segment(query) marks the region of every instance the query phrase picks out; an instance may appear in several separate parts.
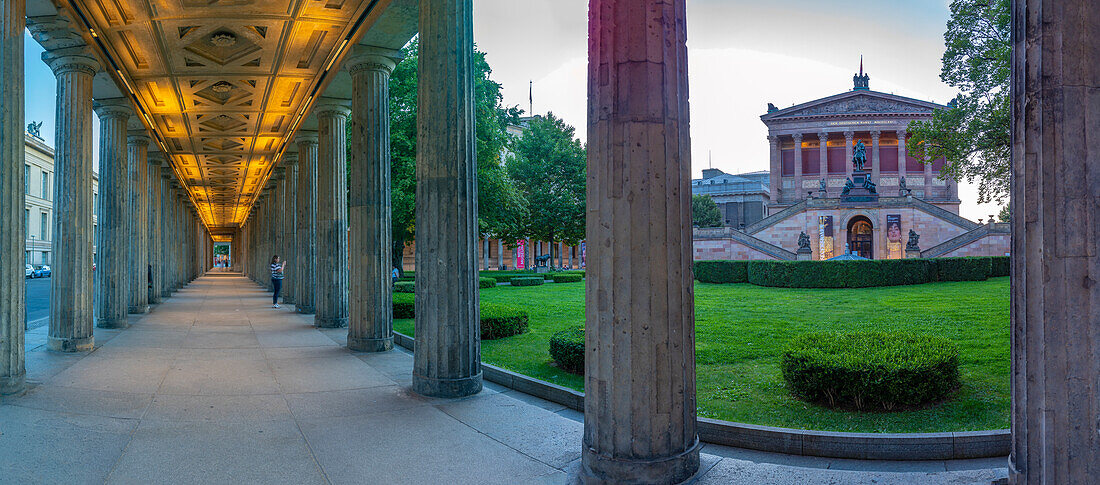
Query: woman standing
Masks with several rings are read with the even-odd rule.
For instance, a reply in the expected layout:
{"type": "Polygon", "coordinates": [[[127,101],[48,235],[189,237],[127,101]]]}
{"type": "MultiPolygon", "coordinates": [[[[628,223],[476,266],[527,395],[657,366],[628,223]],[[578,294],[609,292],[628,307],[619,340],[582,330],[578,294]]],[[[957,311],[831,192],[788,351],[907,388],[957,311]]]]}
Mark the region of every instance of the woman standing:
{"type": "Polygon", "coordinates": [[[279,308],[278,300],[281,289],[286,263],[285,261],[282,261],[278,255],[274,255],[270,265],[273,290],[273,308],[279,308]]]}

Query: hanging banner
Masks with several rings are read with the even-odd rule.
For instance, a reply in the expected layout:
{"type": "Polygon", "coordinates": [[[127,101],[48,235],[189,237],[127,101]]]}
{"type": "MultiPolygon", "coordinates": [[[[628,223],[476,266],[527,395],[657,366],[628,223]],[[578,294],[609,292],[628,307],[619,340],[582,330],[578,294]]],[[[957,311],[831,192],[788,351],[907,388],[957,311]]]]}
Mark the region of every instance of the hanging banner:
{"type": "Polygon", "coordinates": [[[526,249],[524,240],[518,240],[515,252],[516,258],[516,262],[515,267],[518,269],[525,269],[526,265],[525,264],[525,255],[526,249]]]}
{"type": "Polygon", "coordinates": [[[890,259],[903,259],[902,240],[902,232],[900,220],[900,214],[888,214],[886,218],[887,236],[887,240],[886,244],[888,257],[890,259]]]}
{"type": "Polygon", "coordinates": [[[820,260],[826,260],[833,257],[834,247],[833,216],[819,216],[819,252],[820,260]]]}
{"type": "Polygon", "coordinates": [[[582,241],[580,245],[580,259],[581,259],[580,263],[580,267],[583,268],[585,267],[586,255],[586,243],[582,241]]]}

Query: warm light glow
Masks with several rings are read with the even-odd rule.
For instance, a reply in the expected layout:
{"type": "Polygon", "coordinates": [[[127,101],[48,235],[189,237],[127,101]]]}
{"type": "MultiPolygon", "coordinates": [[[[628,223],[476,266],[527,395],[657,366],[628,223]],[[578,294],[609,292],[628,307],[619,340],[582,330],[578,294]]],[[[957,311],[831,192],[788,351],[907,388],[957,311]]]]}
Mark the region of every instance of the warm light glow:
{"type": "Polygon", "coordinates": [[[341,44],[327,64],[324,71],[328,72],[333,63],[337,60],[348,43],[346,38],[341,44]]]}

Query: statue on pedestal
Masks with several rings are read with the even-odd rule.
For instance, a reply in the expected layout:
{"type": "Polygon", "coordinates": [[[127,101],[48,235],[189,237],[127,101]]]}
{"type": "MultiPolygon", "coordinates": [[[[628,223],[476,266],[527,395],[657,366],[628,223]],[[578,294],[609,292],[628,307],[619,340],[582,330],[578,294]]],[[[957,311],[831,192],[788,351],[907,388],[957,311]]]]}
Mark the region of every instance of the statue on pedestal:
{"type": "Polygon", "coordinates": [[[908,241],[906,247],[906,251],[920,251],[919,246],[919,240],[920,236],[912,229],[910,229],[908,235],[908,241]]]}
{"type": "Polygon", "coordinates": [[[866,163],[866,148],[862,140],[858,140],[855,149],[855,153],[853,159],[853,164],[856,171],[862,172],[866,163]]]}
{"type": "Polygon", "coordinates": [[[800,235],[798,239],[798,252],[811,252],[809,236],[803,231],[800,235]]]}

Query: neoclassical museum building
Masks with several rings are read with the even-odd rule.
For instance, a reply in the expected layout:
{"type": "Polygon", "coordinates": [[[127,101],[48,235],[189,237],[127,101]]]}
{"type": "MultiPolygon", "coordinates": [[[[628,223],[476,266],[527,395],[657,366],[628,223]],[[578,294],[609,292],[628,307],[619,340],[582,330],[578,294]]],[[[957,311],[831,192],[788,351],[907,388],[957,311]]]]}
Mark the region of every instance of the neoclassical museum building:
{"type": "Polygon", "coordinates": [[[761,119],[767,127],[770,147],[770,167],[765,181],[762,173],[733,176],[711,169],[692,182],[693,193],[711,196],[719,205],[728,222],[721,228],[695,228],[695,259],[827,259],[849,253],[871,259],[992,255],[1009,253],[1009,224],[980,223],[961,217],[957,182],[940,176],[943,159],[924,163],[906,153],[907,128],[911,121],[931,119],[934,110],[948,106],[870,90],[869,76],[861,71],[853,77],[853,90],[782,109],[770,105],[761,119]],[[861,173],[854,173],[853,158],[861,143],[866,162],[861,173]],[[809,235],[812,253],[798,256],[800,234],[809,235]],[[845,190],[849,180],[862,187],[864,178],[870,181],[872,189],[845,190]],[[756,201],[763,201],[764,210],[744,210],[756,201]],[[753,179],[757,184],[746,184],[741,178],[753,179]],[[915,237],[910,245],[910,230],[915,237]]]}

